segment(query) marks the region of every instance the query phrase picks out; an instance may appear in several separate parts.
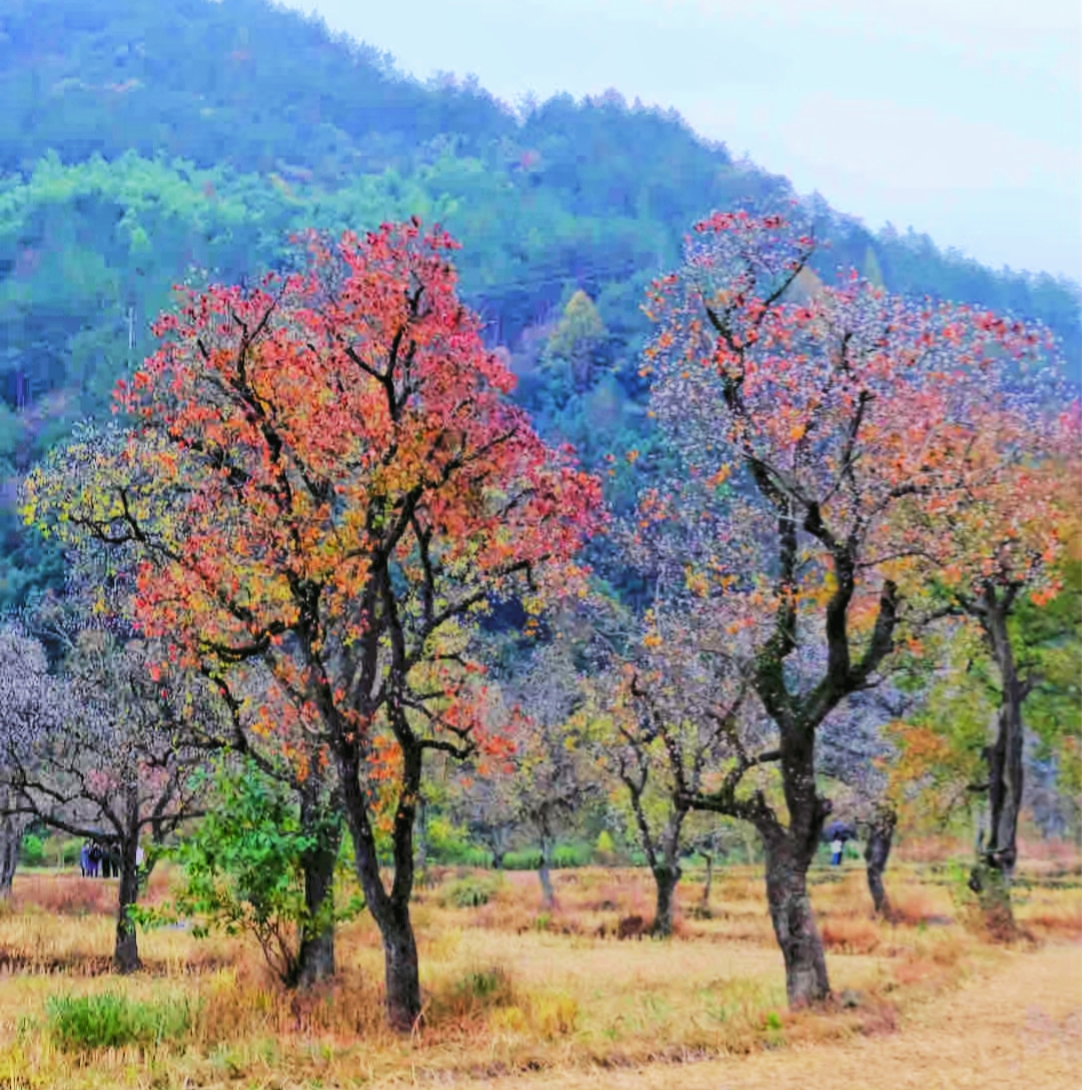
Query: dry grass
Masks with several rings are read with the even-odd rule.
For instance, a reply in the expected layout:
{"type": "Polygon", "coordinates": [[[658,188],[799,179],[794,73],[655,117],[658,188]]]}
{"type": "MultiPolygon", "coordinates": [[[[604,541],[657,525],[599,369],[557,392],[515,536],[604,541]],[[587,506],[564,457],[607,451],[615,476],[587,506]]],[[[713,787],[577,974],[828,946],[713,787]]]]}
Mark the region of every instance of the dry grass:
{"type": "MultiPolygon", "coordinates": [[[[0,1088],[227,1087],[291,1088],[420,1084],[523,1077],[533,1070],[572,1081],[641,1065],[767,1052],[843,1048],[858,1040],[896,1039],[897,1027],[971,978],[1042,955],[994,951],[953,921],[950,891],[930,866],[908,862],[891,871],[889,883],[896,910],[894,922],[874,920],[860,868],[815,871],[811,890],[839,1002],[829,1009],[792,1015],[785,1010],[784,977],[764,903],[761,873],[750,867],[729,867],[715,882],[710,919],[682,917],[674,941],[620,941],[614,937],[623,918],[652,915],[652,883],[645,871],[591,869],[557,874],[557,910],[542,914],[536,876],[511,873],[499,884],[488,904],[472,908],[448,907],[447,886],[461,875],[445,873],[442,886],[421,891],[415,908],[426,1006],[424,1025],[409,1040],[393,1036],[382,1025],[382,955],[378,933],[366,916],[339,930],[339,980],[331,987],[303,995],[286,994],[267,977],[255,947],[237,939],[194,940],[186,930],[162,930],[139,938],[147,971],[119,981],[106,971],[113,937],[112,891],[105,884],[61,875],[17,879],[16,896],[0,917],[0,1088]],[[59,1051],[45,1029],[43,1009],[48,996],[116,992],[137,1000],[185,999],[193,1010],[192,1027],[181,1042],[148,1050],[114,1049],[83,1055],[59,1051]]],[[[1020,895],[1019,914],[1030,933],[1056,941],[1082,934],[1082,890],[1037,884],[1020,895]]],[[[690,874],[680,889],[685,907],[699,901],[698,875],[690,874]]],[[[161,877],[152,895],[165,893],[161,877]]]]}

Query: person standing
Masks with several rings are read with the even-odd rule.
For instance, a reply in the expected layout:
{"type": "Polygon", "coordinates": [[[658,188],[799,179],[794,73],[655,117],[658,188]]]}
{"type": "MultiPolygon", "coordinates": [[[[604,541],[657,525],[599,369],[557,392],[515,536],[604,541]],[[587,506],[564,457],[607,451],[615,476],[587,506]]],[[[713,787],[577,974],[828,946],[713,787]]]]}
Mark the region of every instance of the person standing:
{"type": "Polygon", "coordinates": [[[85,841],[81,848],[79,857],[81,873],[82,877],[88,877],[90,873],[89,843],[85,841]]]}
{"type": "Polygon", "coordinates": [[[836,836],[830,844],[832,854],[831,865],[836,866],[840,865],[844,847],[844,843],[841,838],[836,836]]]}

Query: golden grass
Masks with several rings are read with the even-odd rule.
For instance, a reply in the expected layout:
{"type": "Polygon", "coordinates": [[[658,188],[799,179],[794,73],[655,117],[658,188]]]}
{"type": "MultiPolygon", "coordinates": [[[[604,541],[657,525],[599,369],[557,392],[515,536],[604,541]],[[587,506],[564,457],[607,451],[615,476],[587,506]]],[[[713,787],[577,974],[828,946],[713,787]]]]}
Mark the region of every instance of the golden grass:
{"type": "MultiPolygon", "coordinates": [[[[621,918],[652,915],[652,883],[644,871],[593,869],[556,874],[558,908],[544,915],[534,874],[508,874],[486,906],[458,909],[444,904],[455,871],[442,875],[443,886],[420,891],[415,908],[426,1007],[424,1026],[406,1040],[387,1032],[381,1015],[382,955],[378,933],[366,915],[339,930],[337,951],[341,974],[333,986],[298,996],[284,992],[269,979],[254,944],[220,937],[199,941],[179,928],[139,936],[147,971],[121,980],[107,972],[114,927],[105,883],[60,876],[17,879],[16,896],[0,917],[0,1089],[140,1087],[156,1088],[393,1086],[516,1077],[528,1084],[531,1070],[569,1086],[610,1085],[589,1073],[717,1057],[843,1049],[860,1040],[900,1040],[896,1032],[928,1005],[942,1003],[971,977],[1019,971],[1040,955],[990,949],[954,921],[949,889],[927,865],[904,862],[887,876],[897,913],[893,923],[874,920],[860,867],[813,872],[812,896],[828,955],[832,984],[842,1000],[829,1010],[791,1014],[785,1010],[784,978],[756,868],[730,867],[715,880],[711,919],[683,917],[671,943],[614,939],[621,918]],[[151,1049],[113,1049],[86,1055],[58,1050],[45,1028],[44,1009],[48,996],[119,992],[132,999],[186,998],[195,1015],[184,1041],[151,1049]]],[[[1082,890],[1035,885],[1019,893],[1019,917],[1034,936],[1054,942],[1081,934],[1082,890]]],[[[694,872],[679,889],[689,908],[700,898],[694,872]]],[[[676,1085],[661,1078],[642,1086],[676,1085]]]]}
{"type": "Polygon", "coordinates": [[[759,1052],[736,1063],[727,1058],[687,1065],[675,1071],[672,1065],[655,1064],[632,1070],[560,1070],[538,1076],[455,1082],[458,1090],[691,1090],[989,1090],[1076,1090],[1082,1068],[1081,947],[1054,945],[1034,953],[1006,953],[993,972],[984,971],[968,983],[904,1013],[897,1031],[888,1036],[859,1034],[826,1043],[759,1052]]]}

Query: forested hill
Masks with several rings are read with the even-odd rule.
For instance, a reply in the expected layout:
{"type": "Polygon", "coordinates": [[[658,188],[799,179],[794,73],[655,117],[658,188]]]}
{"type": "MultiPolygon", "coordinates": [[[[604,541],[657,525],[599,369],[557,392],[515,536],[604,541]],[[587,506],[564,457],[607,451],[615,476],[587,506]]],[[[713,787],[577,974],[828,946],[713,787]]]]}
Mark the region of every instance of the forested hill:
{"type": "MultiPolygon", "coordinates": [[[[149,346],[148,324],[179,278],[238,280],[280,260],[285,235],[302,226],[365,228],[414,213],[444,223],[465,245],[459,257],[465,295],[488,321],[492,342],[506,345],[523,380],[520,395],[546,427],[578,443],[587,462],[645,441],[637,358],[645,328],[638,307],[646,280],[676,259],[691,221],[714,208],[791,199],[789,182],[731,158],[723,146],[701,141],[676,115],[628,105],[616,95],[578,103],[565,95],[517,114],[474,85],[407,80],[376,50],[333,35],[322,24],[257,0],[0,0],[0,454],[8,478],[24,468],[81,417],[104,409],[114,379],[149,346]]],[[[924,235],[870,232],[817,199],[804,202],[825,245],[817,257],[820,276],[833,277],[838,266],[855,266],[893,290],[970,301],[1044,321],[1058,333],[1072,362],[1081,349],[1078,287],[1050,277],[993,271],[936,247],[924,235]]],[[[48,576],[8,515],[0,565],[0,602],[11,601],[48,576]]]]}

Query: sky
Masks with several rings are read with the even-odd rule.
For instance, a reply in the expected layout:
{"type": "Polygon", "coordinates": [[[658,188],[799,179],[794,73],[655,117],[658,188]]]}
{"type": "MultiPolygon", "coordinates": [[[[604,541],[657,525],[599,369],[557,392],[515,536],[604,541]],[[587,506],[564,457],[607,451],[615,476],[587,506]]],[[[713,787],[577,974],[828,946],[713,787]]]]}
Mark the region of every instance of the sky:
{"type": "Polygon", "coordinates": [[[874,230],[889,222],[902,231],[910,226],[987,264],[1082,277],[1082,5],[1076,0],[674,0],[408,0],[287,0],[287,6],[321,15],[329,26],[391,54],[400,68],[424,79],[444,71],[477,76],[483,87],[511,104],[566,91],[578,97],[615,88],[629,100],[676,108],[696,131],[772,172],[786,175],[802,195],[818,191],[839,211],[859,217],[874,230]]]}

